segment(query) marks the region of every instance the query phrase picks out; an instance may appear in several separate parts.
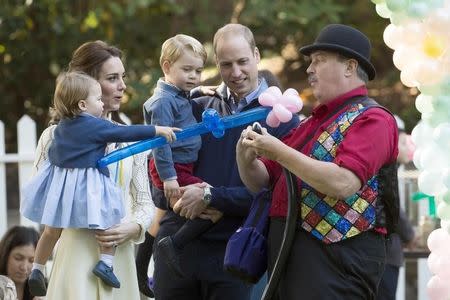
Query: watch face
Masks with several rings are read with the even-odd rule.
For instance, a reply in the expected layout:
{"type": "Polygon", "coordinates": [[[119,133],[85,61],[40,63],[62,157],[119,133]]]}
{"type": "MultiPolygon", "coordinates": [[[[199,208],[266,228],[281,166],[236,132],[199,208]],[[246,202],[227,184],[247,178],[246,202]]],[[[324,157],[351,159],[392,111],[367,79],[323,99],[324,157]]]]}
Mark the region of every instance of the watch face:
{"type": "Polygon", "coordinates": [[[205,204],[209,205],[210,202],[212,197],[210,190],[210,188],[208,187],[204,189],[204,195],[203,200],[205,203],[205,204]]]}

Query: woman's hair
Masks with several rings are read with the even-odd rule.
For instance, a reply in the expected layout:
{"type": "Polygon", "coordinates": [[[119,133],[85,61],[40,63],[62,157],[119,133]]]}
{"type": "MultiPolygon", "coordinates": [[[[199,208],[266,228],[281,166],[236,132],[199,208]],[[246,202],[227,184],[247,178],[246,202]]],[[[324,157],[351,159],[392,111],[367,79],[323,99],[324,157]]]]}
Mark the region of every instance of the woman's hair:
{"type": "Polygon", "coordinates": [[[35,248],[39,239],[39,234],[34,228],[30,227],[18,226],[14,226],[8,230],[0,241],[0,275],[6,275],[7,269],[7,263],[11,252],[15,247],[26,246],[32,244],[35,248]]]}
{"type": "MultiPolygon", "coordinates": [[[[122,52],[121,50],[102,41],[99,40],[95,41],[90,41],[85,43],[80,46],[73,52],[71,61],[69,63],[68,72],[75,71],[86,73],[97,80],[99,79],[99,74],[102,66],[109,58],[114,57],[122,58],[122,52]]],[[[119,111],[115,111],[111,112],[112,121],[113,120],[120,123],[125,124],[119,115],[119,111]]]]}
{"type": "Polygon", "coordinates": [[[78,72],[63,72],[58,77],[56,81],[56,86],[54,95],[53,106],[56,114],[59,119],[68,118],[73,118],[77,116],[81,113],[79,106],[79,101],[88,99],[89,91],[93,85],[98,84],[98,82],[93,78],[84,73],[78,72]]]}
{"type": "Polygon", "coordinates": [[[112,57],[116,57],[121,58],[122,52],[118,48],[109,45],[102,41],[98,40],[84,43],[73,52],[68,71],[76,71],[85,73],[98,80],[100,71],[103,65],[108,59],[112,57]]]}
{"type": "Polygon", "coordinates": [[[168,39],[163,43],[161,53],[160,60],[160,64],[162,68],[164,61],[168,61],[171,63],[175,62],[182,55],[183,51],[188,50],[192,51],[192,52],[203,60],[203,63],[205,63],[207,57],[207,53],[205,49],[201,43],[193,37],[183,34],[178,34],[168,39]]]}

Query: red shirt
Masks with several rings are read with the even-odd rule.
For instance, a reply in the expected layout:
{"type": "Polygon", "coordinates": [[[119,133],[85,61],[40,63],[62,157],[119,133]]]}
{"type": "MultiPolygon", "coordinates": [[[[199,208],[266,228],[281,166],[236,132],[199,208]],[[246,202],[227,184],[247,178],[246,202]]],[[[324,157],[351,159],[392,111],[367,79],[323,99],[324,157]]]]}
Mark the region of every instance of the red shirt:
{"type": "MultiPolygon", "coordinates": [[[[396,160],[398,153],[398,134],[395,119],[382,108],[370,108],[357,117],[337,149],[336,156],[333,162],[338,165],[351,171],[358,177],[363,185],[384,165],[396,160]]],[[[341,113],[347,109],[348,105],[341,105],[347,100],[353,97],[367,95],[367,90],[364,85],[340,96],[326,104],[322,104],[314,109],[311,116],[302,122],[282,140],[285,144],[309,156],[312,146],[319,136],[341,113]],[[303,141],[314,132],[313,137],[301,149],[297,149],[306,141],[303,141]]],[[[261,158],[267,169],[270,179],[270,185],[274,184],[270,217],[285,217],[287,212],[287,187],[281,165],[274,161],[261,158]],[[277,181],[279,176],[284,177],[277,181]]]]}

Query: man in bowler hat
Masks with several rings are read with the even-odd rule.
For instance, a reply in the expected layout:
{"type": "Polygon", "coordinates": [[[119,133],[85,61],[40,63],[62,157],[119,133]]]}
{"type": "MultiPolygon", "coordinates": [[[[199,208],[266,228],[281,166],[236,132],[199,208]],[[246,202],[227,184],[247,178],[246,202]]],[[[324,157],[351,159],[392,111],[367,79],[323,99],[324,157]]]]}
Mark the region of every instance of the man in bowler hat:
{"type": "Polygon", "coordinates": [[[309,84],[319,104],[308,117],[282,141],[272,137],[264,128],[262,134],[252,131],[251,126],[244,130],[237,145],[237,159],[241,178],[247,187],[255,192],[264,187],[272,187],[273,193],[270,214],[269,249],[269,269],[273,268],[286,220],[287,189],[282,166],[296,175],[299,188],[299,220],[294,241],[278,289],[278,298],[283,300],[300,299],[374,299],[385,265],[385,238],[388,228],[386,207],[380,199],[378,182],[380,169],[395,162],[398,152],[398,138],[396,122],[391,114],[369,97],[365,83],[375,77],[375,69],[370,60],[371,45],[369,39],[357,29],[339,24],[332,24],[323,28],[313,44],[301,48],[300,53],[310,57],[311,62],[307,70],[309,84]]]}

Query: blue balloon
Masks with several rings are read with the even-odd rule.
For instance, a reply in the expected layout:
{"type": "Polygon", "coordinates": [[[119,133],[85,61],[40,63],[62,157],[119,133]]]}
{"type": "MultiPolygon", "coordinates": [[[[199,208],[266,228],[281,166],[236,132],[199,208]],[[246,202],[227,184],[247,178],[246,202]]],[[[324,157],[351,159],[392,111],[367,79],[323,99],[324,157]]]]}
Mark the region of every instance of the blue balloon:
{"type": "MultiPolygon", "coordinates": [[[[228,129],[233,128],[266,118],[271,108],[259,107],[241,113],[221,118],[215,109],[206,109],[202,115],[202,122],[187,127],[181,131],[176,133],[177,140],[181,140],[210,132],[217,138],[222,138],[227,128],[228,129]]],[[[121,160],[127,157],[155,148],[160,147],[168,143],[164,137],[159,137],[151,139],[144,140],[112,152],[97,161],[97,165],[100,169],[110,164],[121,160]]]]}

